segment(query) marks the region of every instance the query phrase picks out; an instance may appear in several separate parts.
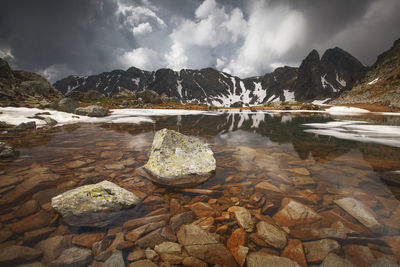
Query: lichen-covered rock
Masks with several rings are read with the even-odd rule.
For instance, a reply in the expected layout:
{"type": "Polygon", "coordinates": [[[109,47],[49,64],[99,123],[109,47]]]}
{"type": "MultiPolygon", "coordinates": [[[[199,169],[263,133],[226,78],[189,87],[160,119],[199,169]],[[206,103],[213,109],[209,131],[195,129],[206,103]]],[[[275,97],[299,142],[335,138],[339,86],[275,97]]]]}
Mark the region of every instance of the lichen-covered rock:
{"type": "Polygon", "coordinates": [[[82,115],[92,117],[103,117],[107,116],[109,110],[106,108],[99,106],[94,105],[86,107],[82,108],[79,108],[75,109],[75,113],[79,115],[82,115]]]}
{"type": "Polygon", "coordinates": [[[211,177],[215,172],[216,166],[216,162],[212,151],[206,143],[195,137],[186,136],[172,130],[162,129],[156,133],[152,145],[150,158],[141,170],[144,175],[156,183],[168,186],[181,187],[194,186],[202,183],[211,177]]]}
{"type": "Polygon", "coordinates": [[[72,226],[82,226],[103,227],[109,224],[117,218],[121,210],[129,208],[134,206],[140,202],[140,198],[134,194],[108,181],[103,181],[96,184],[82,186],[68,191],[53,198],[51,202],[52,207],[62,215],[66,223],[72,226]]]}

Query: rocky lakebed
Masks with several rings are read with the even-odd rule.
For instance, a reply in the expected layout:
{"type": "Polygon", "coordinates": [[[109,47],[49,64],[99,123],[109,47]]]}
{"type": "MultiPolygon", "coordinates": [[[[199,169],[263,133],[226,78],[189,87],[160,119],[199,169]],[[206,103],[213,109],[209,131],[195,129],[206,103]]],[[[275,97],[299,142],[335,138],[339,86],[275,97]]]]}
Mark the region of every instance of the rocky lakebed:
{"type": "MultiPolygon", "coordinates": [[[[52,117],[56,123],[40,118],[34,124],[28,119],[18,126],[2,123],[0,135],[0,266],[259,266],[400,266],[400,117],[386,114],[355,114],[312,112],[256,112],[236,110],[210,112],[148,111],[137,110],[134,116],[122,111],[115,111],[109,116],[91,120],[83,116],[49,113],[36,116],[52,117]]],[[[18,112],[4,109],[0,115],[6,121],[7,112],[18,112]]]]}

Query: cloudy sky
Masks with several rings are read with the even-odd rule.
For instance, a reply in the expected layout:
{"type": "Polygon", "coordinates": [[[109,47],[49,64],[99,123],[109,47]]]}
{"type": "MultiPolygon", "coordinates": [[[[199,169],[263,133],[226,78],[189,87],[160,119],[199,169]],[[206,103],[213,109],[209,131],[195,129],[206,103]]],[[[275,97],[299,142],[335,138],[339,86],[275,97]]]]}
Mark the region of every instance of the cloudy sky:
{"type": "Polygon", "coordinates": [[[53,82],[72,74],[81,76],[99,73],[116,69],[126,69],[131,66],[147,70],[154,70],[167,67],[172,69],[213,67],[241,77],[261,75],[283,65],[298,66],[307,54],[314,48],[323,53],[326,49],[337,46],[349,52],[366,65],[373,64],[378,54],[390,48],[394,40],[400,38],[400,0],[204,0],[38,0],[1,0],[0,5],[0,57],[4,58],[15,68],[41,73],[53,82]]]}

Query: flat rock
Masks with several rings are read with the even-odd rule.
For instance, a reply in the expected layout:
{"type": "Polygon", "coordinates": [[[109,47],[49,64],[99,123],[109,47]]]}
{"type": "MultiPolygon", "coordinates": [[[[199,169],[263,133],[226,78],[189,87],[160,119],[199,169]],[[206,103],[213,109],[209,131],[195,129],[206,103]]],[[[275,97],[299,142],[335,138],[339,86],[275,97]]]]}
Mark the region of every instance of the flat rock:
{"type": "Polygon", "coordinates": [[[189,212],[184,212],[176,215],[174,216],[170,219],[170,223],[171,227],[175,234],[179,230],[182,225],[189,224],[193,222],[196,216],[194,212],[192,211],[187,211],[189,212]]]}
{"type": "Polygon", "coordinates": [[[235,230],[229,238],[227,242],[227,246],[229,250],[239,265],[242,266],[244,265],[249,248],[248,248],[244,246],[246,242],[246,233],[242,228],[238,228],[240,229],[235,230]]]}
{"type": "Polygon", "coordinates": [[[24,243],[37,242],[35,241],[41,240],[45,238],[57,229],[54,227],[44,227],[46,228],[42,228],[28,232],[25,232],[24,235],[24,243]]]}
{"type": "Polygon", "coordinates": [[[137,228],[126,233],[125,238],[126,240],[134,242],[141,237],[141,236],[154,230],[163,227],[165,224],[166,226],[166,221],[162,220],[162,221],[155,222],[144,225],[141,226],[137,228]]]}
{"type": "Polygon", "coordinates": [[[0,249],[0,266],[11,266],[28,262],[35,260],[43,254],[40,250],[28,247],[22,246],[17,246],[13,245],[15,246],[10,246],[0,249]]]}
{"type": "Polygon", "coordinates": [[[335,267],[339,266],[344,267],[357,267],[353,263],[345,259],[338,256],[334,253],[329,253],[320,266],[321,267],[335,267]]]}
{"type": "Polygon", "coordinates": [[[384,226],[377,221],[375,216],[371,210],[366,207],[363,203],[353,198],[347,197],[349,198],[344,198],[337,200],[335,200],[335,203],[355,218],[365,226],[373,232],[377,233],[381,233],[383,230],[384,226]]]}
{"type": "Polygon", "coordinates": [[[315,228],[301,227],[303,228],[295,229],[291,230],[290,235],[296,238],[307,241],[312,240],[323,239],[327,238],[330,239],[334,239],[343,240],[347,238],[347,234],[355,232],[347,228],[315,228]]]}
{"type": "Polygon", "coordinates": [[[189,256],[191,257],[186,257],[182,262],[184,266],[189,267],[207,267],[208,265],[208,264],[195,257],[189,256]]]}
{"type": "Polygon", "coordinates": [[[289,258],[296,262],[301,266],[304,267],[308,267],[302,243],[300,240],[294,239],[289,239],[287,246],[286,246],[282,252],[281,256],[289,258]]]}
{"type": "Polygon", "coordinates": [[[32,199],[28,201],[23,204],[14,212],[15,216],[20,217],[25,217],[30,215],[38,211],[39,211],[40,207],[38,202],[37,201],[32,199]]]}
{"type": "Polygon", "coordinates": [[[50,223],[50,215],[46,212],[42,210],[37,213],[33,215],[26,217],[18,222],[11,224],[10,225],[10,229],[14,232],[18,233],[22,233],[30,231],[48,226],[50,223]]]}
{"type": "Polygon", "coordinates": [[[145,260],[140,260],[132,263],[128,266],[130,267],[156,267],[158,266],[151,261],[147,259],[143,259],[145,260]]]}
{"type": "Polygon", "coordinates": [[[271,193],[281,193],[281,190],[272,184],[266,181],[263,181],[255,185],[255,190],[266,194],[271,193]]]}
{"type": "Polygon", "coordinates": [[[131,230],[143,225],[144,225],[161,221],[168,221],[170,217],[170,215],[168,214],[160,214],[162,215],[157,215],[144,217],[130,220],[124,223],[123,226],[126,230],[131,230]]]}
{"type": "Polygon", "coordinates": [[[289,226],[287,227],[298,225],[308,224],[322,219],[322,217],[312,209],[305,205],[292,199],[284,198],[282,201],[281,209],[272,217],[279,225],[284,226],[289,226]]]}
{"type": "Polygon", "coordinates": [[[233,211],[232,212],[239,226],[243,228],[246,232],[252,232],[254,229],[254,222],[249,211],[248,210],[244,208],[242,209],[234,210],[231,208],[227,210],[229,212],[233,211]]]}
{"type": "Polygon", "coordinates": [[[317,263],[323,261],[328,254],[332,252],[337,252],[340,250],[340,246],[338,242],[334,240],[328,239],[322,239],[322,240],[306,242],[303,243],[304,248],[306,256],[308,263],[317,263]]]}
{"type": "Polygon", "coordinates": [[[152,145],[151,152],[148,162],[144,165],[142,169],[145,176],[154,182],[162,185],[176,187],[186,187],[199,185],[207,180],[214,175],[216,167],[216,162],[212,151],[207,144],[198,138],[184,135],[175,131],[166,129],[163,129],[156,132],[152,145]]]}
{"type": "Polygon", "coordinates": [[[163,261],[168,262],[172,264],[180,264],[183,260],[182,251],[181,247],[178,243],[170,242],[164,242],[160,244],[155,246],[154,250],[158,253],[163,261]]]}
{"type": "Polygon", "coordinates": [[[58,267],[75,266],[73,267],[88,266],[90,262],[91,263],[93,255],[92,254],[91,250],[84,248],[73,247],[63,251],[61,255],[55,260],[51,262],[48,266],[51,267],[58,267]]]}
{"type": "Polygon", "coordinates": [[[94,117],[104,117],[108,115],[108,109],[100,106],[95,105],[91,105],[91,106],[79,108],[76,108],[75,111],[76,114],[85,116],[94,117]]]}
{"type": "Polygon", "coordinates": [[[141,247],[144,248],[153,248],[157,245],[162,243],[162,242],[166,241],[164,237],[161,234],[162,229],[160,228],[159,228],[142,237],[136,241],[136,244],[141,247]]]}
{"type": "Polygon", "coordinates": [[[190,204],[190,209],[199,217],[209,217],[211,216],[216,217],[220,215],[220,212],[215,209],[207,203],[201,202],[197,202],[191,205],[190,204]]]}
{"type": "Polygon", "coordinates": [[[72,226],[80,226],[103,227],[111,223],[120,215],[120,211],[134,206],[140,202],[140,198],[134,194],[108,181],[103,181],[96,184],[82,186],[68,191],[53,198],[51,202],[52,207],[63,216],[64,221],[72,226]]]}
{"type": "Polygon", "coordinates": [[[136,248],[136,249],[132,251],[128,254],[127,259],[129,261],[137,261],[141,259],[144,259],[145,257],[145,253],[142,249],[138,248],[136,248]]]}
{"type": "Polygon", "coordinates": [[[198,225],[189,224],[181,227],[177,234],[178,239],[180,244],[184,246],[189,255],[196,257],[208,263],[232,266],[235,266],[236,264],[231,254],[225,246],[215,239],[213,235],[197,226],[198,225]]]}
{"type": "Polygon", "coordinates": [[[123,258],[122,252],[117,250],[117,251],[112,254],[103,264],[102,267],[124,267],[126,266],[123,258]]]}
{"type": "Polygon", "coordinates": [[[74,236],[72,240],[72,243],[79,246],[88,248],[92,248],[92,245],[97,242],[101,240],[102,240],[105,235],[105,234],[101,232],[99,233],[85,233],[78,235],[74,236]]]}
{"type": "Polygon", "coordinates": [[[263,267],[267,266],[282,267],[301,267],[296,262],[284,257],[275,256],[270,254],[259,252],[251,252],[247,257],[247,266],[250,267],[263,267]]]}
{"type": "Polygon", "coordinates": [[[375,258],[372,253],[368,246],[354,245],[346,245],[342,247],[342,248],[345,254],[346,259],[350,261],[356,265],[362,267],[367,267],[371,265],[375,260],[375,258]]]}
{"type": "Polygon", "coordinates": [[[35,249],[41,250],[43,252],[43,256],[41,260],[41,262],[45,265],[54,260],[67,248],[67,242],[64,236],[56,236],[40,241],[35,247],[35,249]]]}
{"type": "Polygon", "coordinates": [[[260,238],[266,243],[271,246],[279,249],[283,249],[286,246],[287,242],[287,234],[283,231],[277,227],[264,221],[260,221],[257,225],[257,234],[259,238],[260,238]]]}

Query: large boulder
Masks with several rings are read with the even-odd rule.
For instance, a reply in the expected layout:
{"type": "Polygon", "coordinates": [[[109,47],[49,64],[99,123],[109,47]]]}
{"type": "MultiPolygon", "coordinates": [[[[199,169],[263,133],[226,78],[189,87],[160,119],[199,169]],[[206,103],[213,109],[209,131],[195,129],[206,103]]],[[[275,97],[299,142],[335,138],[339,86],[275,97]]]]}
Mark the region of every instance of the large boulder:
{"type": "Polygon", "coordinates": [[[187,136],[172,130],[162,129],[156,133],[152,145],[150,157],[147,163],[140,169],[141,173],[156,183],[163,185],[177,187],[183,187],[194,186],[202,183],[214,175],[216,167],[216,161],[208,144],[195,137],[187,136]]]}
{"type": "Polygon", "coordinates": [[[68,98],[64,98],[59,101],[56,106],[57,110],[65,112],[72,113],[76,110],[75,109],[79,107],[79,101],[76,100],[72,98],[66,97],[68,98]]]}
{"type": "Polygon", "coordinates": [[[95,105],[91,105],[93,106],[90,106],[82,108],[77,108],[75,111],[76,114],[81,115],[92,117],[103,117],[107,116],[109,110],[106,108],[99,106],[95,105]]]}
{"type": "Polygon", "coordinates": [[[62,215],[66,223],[72,226],[80,226],[103,227],[111,223],[121,214],[121,210],[127,209],[132,207],[139,203],[141,199],[134,194],[108,181],[103,181],[99,183],[82,186],[68,191],[51,199],[51,206],[62,215]]]}

